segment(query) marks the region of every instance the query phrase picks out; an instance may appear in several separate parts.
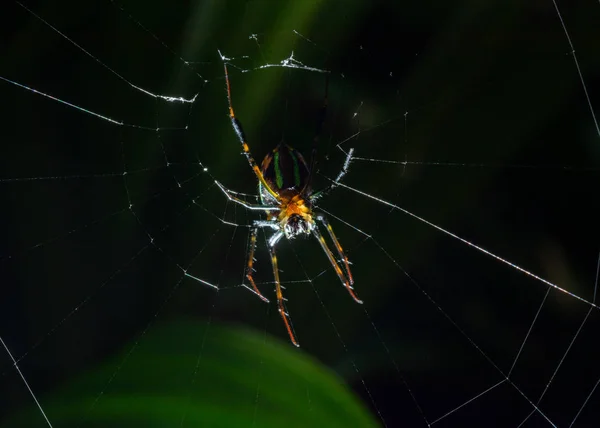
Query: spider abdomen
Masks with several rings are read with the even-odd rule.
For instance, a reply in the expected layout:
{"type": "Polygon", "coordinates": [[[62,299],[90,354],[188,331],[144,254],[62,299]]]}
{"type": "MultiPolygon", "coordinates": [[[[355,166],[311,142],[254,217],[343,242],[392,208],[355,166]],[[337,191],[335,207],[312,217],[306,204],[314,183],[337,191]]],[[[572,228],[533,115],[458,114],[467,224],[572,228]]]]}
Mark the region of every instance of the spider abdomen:
{"type": "MultiPolygon", "coordinates": [[[[261,167],[261,171],[266,181],[273,190],[280,194],[287,193],[289,199],[295,194],[303,193],[306,195],[308,191],[307,185],[310,173],[309,168],[301,153],[297,150],[284,143],[280,143],[272,152],[267,154],[263,160],[261,167]]],[[[265,190],[260,185],[260,193],[262,202],[267,203],[272,199],[269,193],[265,194],[265,190]]]]}

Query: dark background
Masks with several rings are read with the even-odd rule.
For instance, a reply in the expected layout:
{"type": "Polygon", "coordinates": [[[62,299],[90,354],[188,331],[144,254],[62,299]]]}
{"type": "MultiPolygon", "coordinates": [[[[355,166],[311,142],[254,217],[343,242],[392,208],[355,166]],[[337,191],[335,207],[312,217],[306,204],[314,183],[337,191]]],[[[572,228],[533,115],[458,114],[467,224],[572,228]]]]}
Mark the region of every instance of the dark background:
{"type": "MultiPolygon", "coordinates": [[[[220,218],[246,226],[254,215],[226,202],[213,183],[215,178],[237,192],[255,193],[255,183],[227,118],[222,65],[216,49],[229,56],[234,105],[258,161],[282,138],[308,155],[325,82],[325,74],[287,68],[255,69],[264,63],[277,63],[291,54],[308,66],[331,70],[328,115],[320,142],[317,187],[336,175],[345,159],[341,149],[355,148],[355,160],[344,183],[417,215],[591,302],[594,296],[599,237],[597,200],[600,139],[562,23],[551,1],[359,2],[126,2],[122,12],[116,2],[27,2],[28,6],[81,47],[75,46],[14,2],[3,6],[0,76],[122,122],[163,131],[116,125],[2,81],[1,180],[3,207],[0,269],[3,287],[0,334],[16,357],[26,355],[19,364],[41,398],[98,364],[161,323],[184,318],[252,327],[286,343],[287,336],[273,304],[268,307],[240,286],[243,273],[248,228],[223,225],[220,218]],[[132,88],[127,81],[157,94],[198,96],[193,104],[165,103],[132,88]],[[179,267],[220,287],[218,292],[183,276],[179,267]]],[[[278,251],[290,314],[303,351],[337,372],[388,426],[425,426],[501,381],[505,382],[434,425],[439,426],[516,426],[524,419],[552,379],[540,408],[557,426],[569,425],[599,378],[598,313],[591,305],[554,289],[402,212],[341,187],[319,204],[353,228],[332,217],[332,225],[349,254],[362,307],[355,304],[340,285],[318,245],[311,240],[283,243],[278,251]],[[531,333],[512,372],[512,365],[527,333],[531,333]],[[421,411],[406,390],[408,384],[421,411]]],[[[598,112],[600,5],[592,1],[559,5],[593,106],[598,112]]],[[[2,362],[2,412],[30,405],[31,400],[6,355],[2,362]]],[[[269,263],[261,234],[256,268],[262,291],[274,301],[269,263]]],[[[597,390],[574,425],[585,427],[597,419],[597,390]]],[[[523,426],[544,426],[548,423],[537,413],[523,426]]]]}

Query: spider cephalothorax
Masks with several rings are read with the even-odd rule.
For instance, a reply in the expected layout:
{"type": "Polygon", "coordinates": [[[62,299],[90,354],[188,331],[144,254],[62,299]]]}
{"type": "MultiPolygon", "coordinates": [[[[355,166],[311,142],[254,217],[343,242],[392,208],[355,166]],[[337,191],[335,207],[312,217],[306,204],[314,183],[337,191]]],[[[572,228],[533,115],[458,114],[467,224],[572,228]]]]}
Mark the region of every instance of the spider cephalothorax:
{"type": "MultiPolygon", "coordinates": [[[[258,180],[260,205],[253,205],[235,196],[235,192],[230,191],[218,182],[216,183],[229,199],[247,208],[266,212],[268,219],[254,222],[250,234],[250,241],[246,271],[246,276],[256,294],[265,301],[268,301],[259,290],[253,278],[254,255],[259,228],[272,228],[275,232],[268,240],[268,248],[270,253],[275,283],[275,288],[279,311],[291,340],[294,345],[298,345],[285,309],[275,250],[276,245],[283,236],[290,240],[298,236],[312,234],[317,240],[341,282],[357,303],[362,303],[355,294],[352,286],[354,281],[350,269],[349,262],[331,226],[324,215],[313,211],[313,201],[331,189],[333,185],[316,194],[312,193],[311,184],[312,172],[315,166],[316,143],[314,148],[310,168],[299,152],[283,142],[279,143],[264,159],[260,167],[256,163],[250,152],[241,124],[235,116],[231,100],[231,92],[227,66],[224,64],[230,119],[235,132],[242,145],[243,151],[258,180]],[[337,261],[317,226],[317,220],[325,227],[339,257],[337,261]]],[[[313,142],[318,142],[318,134],[325,116],[327,101],[327,90],[326,88],[325,103],[320,111],[317,132],[313,142]]],[[[336,180],[337,183],[347,171],[352,151],[349,151],[344,167],[336,180]]]]}

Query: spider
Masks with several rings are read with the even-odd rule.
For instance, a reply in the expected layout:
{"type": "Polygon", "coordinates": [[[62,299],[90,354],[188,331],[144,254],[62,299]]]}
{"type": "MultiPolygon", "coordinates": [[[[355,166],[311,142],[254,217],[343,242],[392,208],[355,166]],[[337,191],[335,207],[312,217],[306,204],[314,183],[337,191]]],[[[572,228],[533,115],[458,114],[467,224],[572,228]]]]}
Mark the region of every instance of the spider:
{"type": "Polygon", "coordinates": [[[313,193],[311,185],[316,162],[316,145],[326,112],[327,104],[328,78],[326,82],[324,103],[319,112],[310,168],[300,152],[281,141],[266,157],[259,168],[251,153],[241,124],[235,115],[232,103],[231,88],[227,66],[224,61],[224,68],[230,120],[235,133],[241,144],[243,151],[258,181],[259,196],[261,204],[250,204],[236,196],[237,192],[226,189],[219,181],[215,182],[228,199],[243,206],[248,209],[266,212],[266,220],[254,221],[250,231],[250,242],[247,256],[246,277],[255,293],[264,301],[268,302],[258,288],[253,277],[254,255],[257,243],[257,236],[259,228],[272,228],[274,232],[267,241],[273,271],[278,308],[291,342],[298,348],[299,344],[292,329],[288,313],[285,309],[276,255],[276,245],[282,238],[293,239],[298,236],[311,234],[315,237],[343,285],[357,303],[362,303],[353,290],[354,281],[350,268],[350,264],[327,218],[321,213],[313,211],[314,201],[334,187],[347,172],[351,160],[352,148],[348,153],[342,169],[335,181],[319,192],[313,193]],[[317,222],[321,223],[326,229],[339,257],[340,261],[335,258],[319,229],[317,222]]]}

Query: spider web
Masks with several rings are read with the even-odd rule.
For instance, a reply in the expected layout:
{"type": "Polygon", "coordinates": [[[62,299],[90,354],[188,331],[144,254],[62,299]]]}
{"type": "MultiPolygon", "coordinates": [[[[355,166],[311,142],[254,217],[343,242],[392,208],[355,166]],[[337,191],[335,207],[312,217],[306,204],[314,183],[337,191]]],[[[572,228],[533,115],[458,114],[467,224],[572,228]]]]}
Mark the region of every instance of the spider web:
{"type": "MultiPolygon", "coordinates": [[[[272,276],[262,232],[256,256],[257,283],[272,303],[266,306],[243,285],[249,225],[258,216],[226,200],[215,180],[253,202],[256,184],[227,118],[222,62],[217,49],[225,55],[230,68],[234,105],[258,162],[282,138],[309,155],[317,111],[322,103],[326,70],[331,70],[328,119],[320,139],[317,188],[334,181],[350,152],[349,172],[317,206],[327,215],[350,258],[362,307],[352,302],[314,240],[282,241],[278,253],[287,307],[303,351],[315,356],[344,377],[384,426],[591,426],[597,416],[600,351],[596,343],[599,236],[595,198],[599,169],[600,132],[594,110],[600,65],[594,52],[600,6],[593,2],[575,7],[548,1],[528,5],[448,3],[433,12],[418,5],[370,6],[346,3],[343,16],[331,4],[276,10],[260,2],[216,6],[103,2],[46,7],[16,2],[6,7],[10,39],[0,74],[5,107],[2,179],[5,203],[1,267],[4,286],[2,327],[4,411],[35,402],[40,427],[53,424],[43,408],[56,387],[79,371],[126,346],[122,362],[95,385],[95,403],[110,396],[112,386],[128,372],[127,359],[143,346],[146,334],[165,320],[194,317],[205,321],[201,350],[212,327],[224,321],[250,325],[265,335],[288,339],[273,304],[272,276]]],[[[261,412],[260,377],[250,400],[255,413],[261,412]]],[[[186,367],[187,381],[198,384],[194,367],[186,367]]]]}

